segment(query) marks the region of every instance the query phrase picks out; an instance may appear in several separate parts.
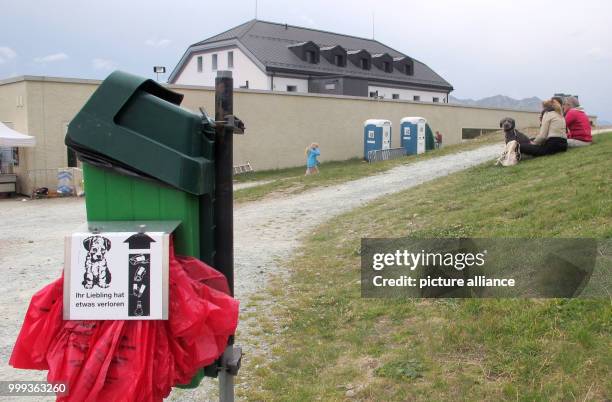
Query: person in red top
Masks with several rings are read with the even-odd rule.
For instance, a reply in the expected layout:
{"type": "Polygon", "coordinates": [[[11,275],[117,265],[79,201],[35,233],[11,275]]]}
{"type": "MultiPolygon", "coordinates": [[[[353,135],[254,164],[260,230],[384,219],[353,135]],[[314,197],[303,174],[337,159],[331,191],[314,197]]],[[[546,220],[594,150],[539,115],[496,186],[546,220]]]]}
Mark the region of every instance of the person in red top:
{"type": "Polygon", "coordinates": [[[589,145],[592,143],[592,139],[590,122],[588,117],[582,108],[580,107],[578,99],[575,97],[571,97],[564,99],[563,108],[565,115],[566,125],[568,130],[567,137],[568,147],[577,147],[589,145]]]}

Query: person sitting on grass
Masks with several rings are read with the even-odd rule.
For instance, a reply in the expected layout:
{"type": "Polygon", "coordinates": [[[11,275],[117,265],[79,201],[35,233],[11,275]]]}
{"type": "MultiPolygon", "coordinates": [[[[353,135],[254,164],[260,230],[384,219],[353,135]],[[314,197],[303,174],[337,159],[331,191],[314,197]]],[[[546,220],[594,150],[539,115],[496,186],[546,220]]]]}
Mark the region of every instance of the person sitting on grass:
{"type": "Polygon", "coordinates": [[[568,132],[567,136],[568,138],[567,142],[569,147],[580,147],[590,145],[592,141],[591,125],[588,117],[582,108],[580,107],[578,99],[574,97],[568,97],[563,104],[563,109],[565,113],[565,119],[568,132]]]}
{"type": "Polygon", "coordinates": [[[562,115],[561,105],[555,100],[551,99],[543,102],[543,111],[542,122],[539,133],[535,138],[532,143],[521,144],[520,150],[522,154],[537,156],[541,156],[553,154],[560,152],[565,152],[567,149],[567,140],[565,120],[562,115]]]}
{"type": "Polygon", "coordinates": [[[320,154],[319,143],[313,143],[308,147],[307,147],[305,152],[307,159],[307,166],[305,175],[315,174],[319,173],[318,167],[319,163],[317,158],[320,154]]]}

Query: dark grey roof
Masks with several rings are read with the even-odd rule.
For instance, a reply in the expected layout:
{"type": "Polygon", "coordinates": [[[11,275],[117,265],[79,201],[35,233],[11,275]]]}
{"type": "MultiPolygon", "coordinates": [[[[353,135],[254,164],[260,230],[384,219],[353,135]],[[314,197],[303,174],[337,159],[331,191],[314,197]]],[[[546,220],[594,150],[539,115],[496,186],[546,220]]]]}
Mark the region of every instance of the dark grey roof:
{"type": "MultiPolygon", "coordinates": [[[[373,81],[401,83],[405,85],[432,86],[452,90],[452,86],[425,64],[412,58],[414,65],[414,74],[410,76],[396,69],[391,74],[374,67],[370,70],[363,70],[349,62],[345,67],[339,67],[322,58],[318,64],[312,64],[304,61],[288,48],[289,46],[311,41],[322,48],[340,45],[349,52],[364,49],[372,55],[387,53],[395,59],[407,56],[375,40],[362,38],[295,26],[256,20],[251,20],[227,31],[191,45],[190,49],[199,46],[232,39],[238,41],[251,52],[254,57],[269,71],[283,71],[314,75],[341,75],[365,78],[373,81]]],[[[181,70],[178,65],[175,71],[181,70]]]]}

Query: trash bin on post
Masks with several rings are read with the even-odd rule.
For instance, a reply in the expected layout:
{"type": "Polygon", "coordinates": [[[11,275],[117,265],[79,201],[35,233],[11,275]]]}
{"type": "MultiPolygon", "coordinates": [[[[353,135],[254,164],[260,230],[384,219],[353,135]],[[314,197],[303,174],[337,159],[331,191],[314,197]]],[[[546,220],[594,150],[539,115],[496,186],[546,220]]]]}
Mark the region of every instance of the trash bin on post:
{"type": "Polygon", "coordinates": [[[391,121],[382,119],[369,119],[364,122],[364,159],[369,161],[369,152],[374,151],[390,149],[392,136],[392,125],[391,121]]]}
{"type": "Polygon", "coordinates": [[[214,250],[213,238],[214,150],[214,123],[178,106],[182,100],[182,95],[171,91],[151,80],[118,71],[113,73],[104,81],[69,125],[65,144],[76,150],[83,161],[87,217],[88,221],[145,220],[178,220],[182,222],[175,234],[174,242],[177,253],[196,257],[209,264],[213,264],[214,250]]]}
{"type": "MultiPolygon", "coordinates": [[[[214,266],[215,245],[214,238],[214,201],[215,179],[214,152],[215,125],[212,120],[179,107],[183,95],[170,91],[152,80],[118,71],[113,73],[104,81],[69,125],[65,143],[76,151],[83,162],[87,219],[93,221],[178,220],[182,223],[174,233],[174,246],[177,254],[195,257],[214,266]]],[[[188,386],[196,387],[204,376],[202,370],[188,386]]]]}

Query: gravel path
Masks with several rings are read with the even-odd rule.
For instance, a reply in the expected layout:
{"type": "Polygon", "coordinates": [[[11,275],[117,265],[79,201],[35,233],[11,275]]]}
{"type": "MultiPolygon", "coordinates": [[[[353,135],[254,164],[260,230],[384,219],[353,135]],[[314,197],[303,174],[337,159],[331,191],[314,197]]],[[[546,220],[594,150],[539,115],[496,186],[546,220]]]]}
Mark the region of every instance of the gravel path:
{"type": "MultiPolygon", "coordinates": [[[[491,160],[499,154],[502,148],[499,144],[430,159],[395,168],[381,174],[288,197],[266,199],[238,206],[235,211],[235,269],[236,297],[241,300],[241,310],[245,313],[250,296],[262,290],[266,283],[266,274],[283,268],[280,264],[294,251],[302,236],[332,217],[362,205],[381,196],[401,191],[439,177],[491,160]]],[[[8,358],[32,294],[59,275],[63,257],[63,236],[85,221],[84,201],[80,199],[55,199],[30,201],[0,200],[0,271],[4,279],[0,284],[0,315],[2,322],[0,330],[0,379],[43,380],[45,373],[17,370],[8,366],[8,358]]],[[[197,390],[174,390],[170,399],[182,401],[214,399],[216,381],[206,380],[197,390]]],[[[249,327],[245,321],[241,321],[241,338],[238,342],[247,354],[254,353],[245,342],[248,337],[249,327]]]]}

